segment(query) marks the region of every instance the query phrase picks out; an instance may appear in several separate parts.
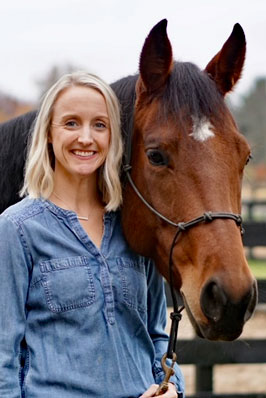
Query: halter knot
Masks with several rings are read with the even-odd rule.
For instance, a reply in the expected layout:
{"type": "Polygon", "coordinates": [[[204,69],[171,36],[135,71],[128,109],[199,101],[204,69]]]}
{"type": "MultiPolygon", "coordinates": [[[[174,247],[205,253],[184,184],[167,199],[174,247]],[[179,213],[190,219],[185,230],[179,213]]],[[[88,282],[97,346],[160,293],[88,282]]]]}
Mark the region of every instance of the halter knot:
{"type": "Polygon", "coordinates": [[[170,315],[170,319],[178,322],[182,319],[182,315],[181,312],[183,310],[183,306],[178,312],[171,312],[170,315]]]}
{"type": "Polygon", "coordinates": [[[132,168],[133,167],[129,164],[126,164],[124,165],[123,166],[124,173],[125,171],[126,173],[130,171],[132,168]]]}
{"type": "Polygon", "coordinates": [[[241,226],[242,222],[242,218],[241,215],[237,215],[236,220],[236,222],[238,226],[241,226]]]}
{"type": "Polygon", "coordinates": [[[204,220],[204,221],[209,222],[211,222],[213,219],[212,213],[210,212],[206,212],[203,214],[204,220]]]}
{"type": "Polygon", "coordinates": [[[184,231],[186,230],[186,226],[184,222],[181,222],[177,224],[177,225],[179,229],[179,230],[184,231]]]}

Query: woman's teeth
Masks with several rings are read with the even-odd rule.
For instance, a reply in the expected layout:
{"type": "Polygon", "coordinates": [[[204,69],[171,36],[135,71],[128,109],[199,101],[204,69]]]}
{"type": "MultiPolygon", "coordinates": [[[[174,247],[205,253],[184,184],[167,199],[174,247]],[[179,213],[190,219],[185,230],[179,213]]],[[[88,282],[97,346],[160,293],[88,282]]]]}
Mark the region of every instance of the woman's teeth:
{"type": "Polygon", "coordinates": [[[76,155],[81,156],[82,156],[86,157],[94,155],[95,152],[93,151],[80,151],[76,150],[72,152],[76,155]]]}

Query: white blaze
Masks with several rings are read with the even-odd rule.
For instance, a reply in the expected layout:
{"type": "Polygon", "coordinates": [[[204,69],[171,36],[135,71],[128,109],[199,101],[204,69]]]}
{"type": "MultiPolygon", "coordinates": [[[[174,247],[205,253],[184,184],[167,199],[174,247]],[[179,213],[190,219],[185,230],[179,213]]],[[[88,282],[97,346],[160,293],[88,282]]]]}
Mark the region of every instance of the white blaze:
{"type": "Polygon", "coordinates": [[[193,132],[190,134],[196,141],[203,142],[214,136],[213,130],[212,129],[213,127],[208,119],[204,119],[199,121],[194,120],[193,123],[193,132]]]}

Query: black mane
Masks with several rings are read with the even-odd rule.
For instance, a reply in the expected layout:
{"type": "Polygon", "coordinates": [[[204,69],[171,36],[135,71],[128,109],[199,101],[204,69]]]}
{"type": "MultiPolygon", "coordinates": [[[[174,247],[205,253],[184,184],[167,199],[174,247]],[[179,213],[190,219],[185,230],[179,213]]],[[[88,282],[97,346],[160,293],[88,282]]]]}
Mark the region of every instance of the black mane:
{"type": "Polygon", "coordinates": [[[131,75],[111,84],[111,86],[118,98],[121,106],[121,124],[122,134],[125,140],[126,140],[133,126],[134,106],[136,98],[135,88],[137,80],[139,75],[138,74],[134,75],[131,75]]]}
{"type": "Polygon", "coordinates": [[[34,111],[25,114],[0,125],[0,168],[1,172],[0,183],[0,213],[6,209],[9,206],[17,202],[21,199],[18,192],[22,188],[24,169],[28,138],[31,127],[36,117],[36,112],[34,111]]]}
{"type": "Polygon", "coordinates": [[[169,114],[177,115],[181,110],[185,110],[185,114],[192,116],[196,119],[201,120],[203,117],[208,119],[212,117],[220,119],[225,107],[222,94],[219,92],[215,83],[206,72],[199,69],[195,64],[187,62],[175,62],[166,87],[162,94],[162,101],[165,114],[169,114]]]}

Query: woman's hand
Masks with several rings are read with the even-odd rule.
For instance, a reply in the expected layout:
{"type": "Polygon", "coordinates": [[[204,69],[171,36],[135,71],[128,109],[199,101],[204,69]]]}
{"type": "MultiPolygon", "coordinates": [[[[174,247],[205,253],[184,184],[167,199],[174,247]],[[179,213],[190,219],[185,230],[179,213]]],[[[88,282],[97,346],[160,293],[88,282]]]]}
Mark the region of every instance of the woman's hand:
{"type": "MultiPolygon", "coordinates": [[[[157,396],[157,398],[176,398],[178,397],[175,385],[171,383],[168,383],[168,388],[167,392],[161,395],[157,396]]],[[[154,395],[156,392],[159,386],[160,385],[154,384],[153,384],[138,398],[149,398],[154,397],[154,395]]]]}

